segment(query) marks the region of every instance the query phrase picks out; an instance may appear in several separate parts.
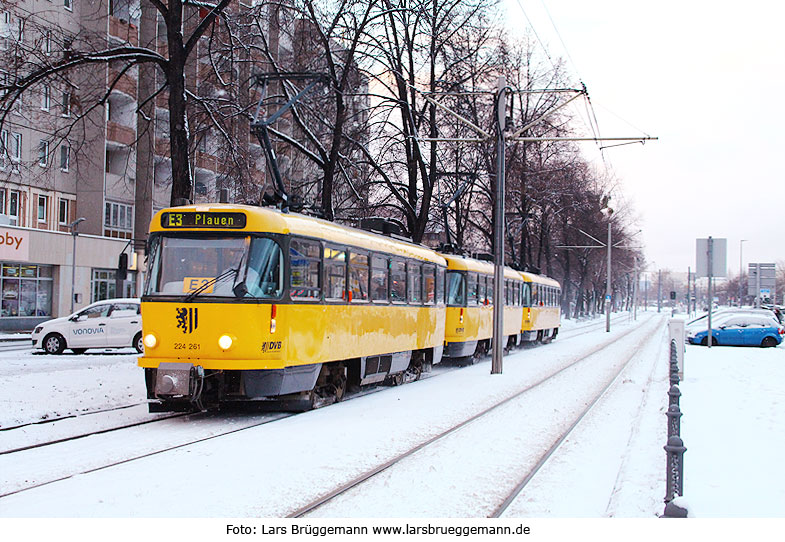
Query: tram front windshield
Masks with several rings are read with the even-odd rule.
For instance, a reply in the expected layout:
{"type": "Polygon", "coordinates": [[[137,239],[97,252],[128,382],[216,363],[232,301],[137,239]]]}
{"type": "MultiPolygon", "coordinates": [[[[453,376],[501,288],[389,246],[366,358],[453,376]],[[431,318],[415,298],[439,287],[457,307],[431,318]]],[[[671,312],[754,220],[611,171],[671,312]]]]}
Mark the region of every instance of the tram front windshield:
{"type": "Polygon", "coordinates": [[[244,279],[246,285],[245,297],[268,298],[279,298],[282,292],[283,254],[278,244],[273,239],[252,236],[234,237],[207,236],[203,237],[181,237],[162,235],[151,238],[151,255],[148,279],[144,294],[159,296],[184,296],[196,293],[200,296],[237,297],[232,288],[244,279]]]}

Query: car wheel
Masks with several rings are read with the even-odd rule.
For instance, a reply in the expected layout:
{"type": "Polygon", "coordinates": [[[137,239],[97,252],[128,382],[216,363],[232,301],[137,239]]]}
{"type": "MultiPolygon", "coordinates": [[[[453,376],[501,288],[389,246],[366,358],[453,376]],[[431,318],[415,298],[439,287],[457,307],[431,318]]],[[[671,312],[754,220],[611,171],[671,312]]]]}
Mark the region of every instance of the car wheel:
{"type": "Polygon", "coordinates": [[[75,354],[80,355],[85,353],[87,349],[85,348],[71,348],[72,352],[75,354]]]}
{"type": "Polygon", "coordinates": [[[136,334],[134,338],[133,345],[137,352],[139,353],[143,353],[144,349],[144,345],[141,332],[136,334]]]}
{"type": "Polygon", "coordinates": [[[773,347],[777,346],[777,340],[772,337],[765,337],[761,343],[761,347],[773,347]]]}
{"type": "MultiPolygon", "coordinates": [[[[707,337],[704,337],[701,341],[701,343],[699,343],[703,346],[707,346],[707,337]]],[[[712,346],[717,346],[718,344],[718,342],[716,338],[712,337],[712,346]]]]}
{"type": "Polygon", "coordinates": [[[43,345],[45,351],[49,354],[61,354],[64,350],[66,346],[64,338],[59,334],[55,333],[51,333],[44,338],[43,345]]]}

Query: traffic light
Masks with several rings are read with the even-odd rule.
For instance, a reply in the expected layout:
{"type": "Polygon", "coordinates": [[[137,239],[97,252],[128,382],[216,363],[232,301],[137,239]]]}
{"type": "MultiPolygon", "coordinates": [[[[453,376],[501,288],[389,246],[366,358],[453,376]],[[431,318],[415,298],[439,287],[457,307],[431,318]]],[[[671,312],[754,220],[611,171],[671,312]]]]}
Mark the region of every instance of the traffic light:
{"type": "Polygon", "coordinates": [[[676,292],[674,291],[670,291],[670,299],[672,300],[676,300],[676,292]]]}
{"type": "Polygon", "coordinates": [[[128,254],[124,252],[119,255],[118,264],[117,275],[117,279],[125,281],[127,277],[128,263],[128,254]]]}

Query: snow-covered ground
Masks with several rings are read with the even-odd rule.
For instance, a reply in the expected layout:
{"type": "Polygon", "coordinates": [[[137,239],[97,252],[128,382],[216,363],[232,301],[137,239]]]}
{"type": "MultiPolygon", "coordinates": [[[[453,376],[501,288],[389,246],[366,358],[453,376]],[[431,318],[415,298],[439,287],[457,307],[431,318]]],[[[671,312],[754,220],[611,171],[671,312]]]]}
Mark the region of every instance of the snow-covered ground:
{"type": "MultiPolygon", "coordinates": [[[[566,333],[551,344],[519,350],[505,357],[503,375],[489,375],[490,361],[457,370],[436,367],[433,377],[278,421],[0,498],[0,517],[115,518],[231,517],[240,518],[282,517],[327,489],[493,404],[599,344],[637,327],[598,360],[560,375],[557,380],[520,399],[379,478],[317,511],[313,517],[352,518],[487,517],[491,498],[515,485],[569,416],[570,405],[584,403],[610,367],[620,365],[628,352],[638,350],[630,365],[504,515],[508,518],[654,518],[662,513],[665,490],[665,451],[668,349],[664,315],[640,312],[637,322],[622,318],[608,335],[603,329],[571,337],[566,333]],[[474,490],[467,490],[465,481],[471,479],[474,490]]],[[[785,346],[770,349],[687,346],[682,398],[682,437],[686,446],[684,496],[681,500],[695,518],[785,518],[785,471],[780,465],[785,443],[785,346]]],[[[75,433],[93,428],[94,416],[79,413],[144,402],[143,375],[132,352],[47,356],[21,351],[0,353],[0,428],[71,415],[69,420],[0,432],[0,451],[59,436],[58,431],[75,433]]],[[[0,454],[0,495],[13,481],[40,476],[65,476],[81,462],[161,447],[166,440],[208,434],[224,423],[242,425],[258,414],[201,421],[159,422],[134,430],[75,440],[59,457],[30,454],[30,463],[16,463],[0,454]]],[[[110,414],[126,421],[150,417],[141,406],[110,414]]],[[[564,331],[577,325],[566,321],[564,331]]]]}

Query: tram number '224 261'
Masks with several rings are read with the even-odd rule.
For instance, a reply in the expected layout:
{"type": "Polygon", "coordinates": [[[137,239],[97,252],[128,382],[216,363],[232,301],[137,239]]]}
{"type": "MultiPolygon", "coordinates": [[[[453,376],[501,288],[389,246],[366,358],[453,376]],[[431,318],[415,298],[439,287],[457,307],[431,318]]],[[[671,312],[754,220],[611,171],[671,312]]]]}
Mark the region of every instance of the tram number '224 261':
{"type": "Polygon", "coordinates": [[[185,343],[175,342],[174,345],[174,349],[177,350],[199,350],[200,348],[200,344],[198,343],[185,343]]]}

